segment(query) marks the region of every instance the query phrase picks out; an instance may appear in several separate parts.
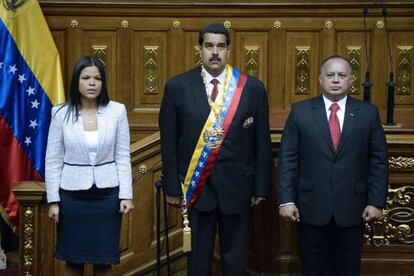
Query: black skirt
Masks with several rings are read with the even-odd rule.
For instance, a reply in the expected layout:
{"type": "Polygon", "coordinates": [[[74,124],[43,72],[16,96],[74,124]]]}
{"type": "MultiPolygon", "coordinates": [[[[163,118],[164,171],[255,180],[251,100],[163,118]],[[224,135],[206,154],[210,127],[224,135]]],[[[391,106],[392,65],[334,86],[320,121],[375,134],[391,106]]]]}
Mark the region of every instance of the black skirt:
{"type": "Polygon", "coordinates": [[[56,258],[69,262],[83,264],[109,265],[114,264],[118,264],[120,259],[120,251],[119,247],[121,222],[122,216],[119,212],[119,205],[120,201],[118,197],[120,187],[98,189],[95,185],[89,190],[70,191],[60,189],[60,196],[61,200],[59,203],[60,210],[59,215],[59,222],[57,225],[57,231],[56,258]]]}

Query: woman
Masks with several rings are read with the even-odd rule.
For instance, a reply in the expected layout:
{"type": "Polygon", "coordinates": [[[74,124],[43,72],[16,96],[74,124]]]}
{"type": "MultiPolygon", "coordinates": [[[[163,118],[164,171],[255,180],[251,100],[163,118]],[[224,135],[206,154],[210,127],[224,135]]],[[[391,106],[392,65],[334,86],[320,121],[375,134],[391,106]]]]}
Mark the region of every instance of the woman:
{"type": "Polygon", "coordinates": [[[86,56],[79,59],[74,67],[70,87],[69,101],[53,108],[46,155],[46,183],[47,199],[50,204],[49,215],[57,224],[56,258],[66,261],[64,275],[83,275],[84,264],[94,264],[94,275],[111,275],[111,265],[119,262],[119,239],[122,213],[126,214],[133,209],[132,198],[132,178],[131,174],[129,129],[125,106],[109,99],[106,84],[104,65],[96,57],[86,56]]]}

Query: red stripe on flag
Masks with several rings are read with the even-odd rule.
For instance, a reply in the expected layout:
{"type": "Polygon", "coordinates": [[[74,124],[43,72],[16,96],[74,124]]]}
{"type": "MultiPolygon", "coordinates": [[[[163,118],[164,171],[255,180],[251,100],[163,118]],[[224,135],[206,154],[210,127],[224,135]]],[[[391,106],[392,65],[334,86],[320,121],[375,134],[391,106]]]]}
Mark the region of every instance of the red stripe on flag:
{"type": "Polygon", "coordinates": [[[19,144],[4,118],[0,114],[0,195],[0,203],[6,214],[8,214],[10,221],[4,216],[4,212],[1,212],[5,220],[12,223],[17,227],[19,226],[19,205],[11,189],[21,181],[29,180],[36,181],[43,181],[43,178],[34,170],[32,162],[27,157],[23,148],[19,144]]]}
{"type": "MultiPolygon", "coordinates": [[[[222,126],[223,128],[223,140],[224,142],[227,135],[228,130],[232,122],[240,101],[241,96],[247,80],[247,75],[241,72],[239,78],[232,100],[228,109],[227,114],[222,126]]],[[[212,149],[208,157],[206,162],[202,173],[200,177],[197,185],[188,203],[188,211],[191,211],[196,201],[200,195],[204,186],[207,181],[209,175],[217,158],[217,155],[222,145],[218,148],[212,149]]]]}

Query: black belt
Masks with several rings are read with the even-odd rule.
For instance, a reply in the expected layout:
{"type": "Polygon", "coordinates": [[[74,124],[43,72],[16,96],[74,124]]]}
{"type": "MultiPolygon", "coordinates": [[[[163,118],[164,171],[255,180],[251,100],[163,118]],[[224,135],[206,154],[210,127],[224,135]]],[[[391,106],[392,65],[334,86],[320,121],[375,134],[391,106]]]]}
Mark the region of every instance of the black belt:
{"type": "Polygon", "coordinates": [[[64,162],[65,165],[72,166],[82,166],[86,167],[87,166],[92,166],[90,167],[94,166],[95,167],[104,165],[113,163],[116,161],[114,160],[112,161],[111,161],[99,164],[92,165],[90,164],[77,164],[64,162]]]}

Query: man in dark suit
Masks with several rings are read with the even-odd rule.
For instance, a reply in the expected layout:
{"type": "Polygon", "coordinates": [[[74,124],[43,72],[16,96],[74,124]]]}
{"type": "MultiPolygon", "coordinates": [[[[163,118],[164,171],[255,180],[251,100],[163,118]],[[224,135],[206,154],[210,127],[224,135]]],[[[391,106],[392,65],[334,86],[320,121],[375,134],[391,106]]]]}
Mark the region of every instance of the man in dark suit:
{"type": "Polygon", "coordinates": [[[331,56],[323,61],[320,68],[319,82],[322,90],[322,95],[293,105],[284,129],[281,143],[279,161],[278,202],[280,215],[286,219],[298,222],[299,246],[302,275],[320,276],[325,275],[359,275],[363,241],[363,223],[380,217],[385,204],[387,193],[388,167],[387,148],[384,132],[376,107],[368,103],[362,102],[347,95],[352,83],[352,67],[348,60],[340,56],[331,56]]]}
{"type": "Polygon", "coordinates": [[[227,77],[226,73],[230,68],[226,63],[229,53],[230,38],[229,33],[222,25],[212,23],[200,30],[199,38],[200,54],[203,65],[178,75],[167,81],[161,106],[159,120],[164,181],[164,188],[169,204],[179,205],[183,195],[181,185],[185,180],[196,146],[206,135],[210,138],[224,139],[216,145],[219,149],[211,170],[198,198],[189,214],[192,237],[192,250],[188,256],[188,275],[212,275],[212,262],[217,223],[219,231],[222,269],[224,275],[244,275],[247,243],[247,237],[250,207],[258,204],[271,194],[271,144],[269,128],[267,95],[263,84],[252,76],[247,76],[245,84],[242,89],[239,103],[225,135],[218,134],[210,136],[203,128],[210,117],[215,105],[223,93],[227,77]],[[216,97],[214,89],[220,91],[216,97]],[[218,80],[217,88],[214,79],[218,80]]]}

